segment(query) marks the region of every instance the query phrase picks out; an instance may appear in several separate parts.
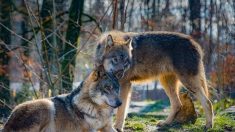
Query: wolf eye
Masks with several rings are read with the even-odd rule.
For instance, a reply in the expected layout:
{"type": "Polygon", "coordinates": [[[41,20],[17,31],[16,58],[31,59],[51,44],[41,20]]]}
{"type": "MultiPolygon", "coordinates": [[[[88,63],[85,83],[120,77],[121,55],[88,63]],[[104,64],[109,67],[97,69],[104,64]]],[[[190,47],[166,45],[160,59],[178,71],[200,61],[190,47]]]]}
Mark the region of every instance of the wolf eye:
{"type": "Polygon", "coordinates": [[[120,55],[120,59],[123,60],[124,59],[124,55],[120,55]]]}
{"type": "Polygon", "coordinates": [[[104,88],[110,90],[111,88],[111,86],[107,86],[104,88]]]}
{"type": "Polygon", "coordinates": [[[105,93],[109,94],[111,89],[111,87],[109,86],[105,86],[104,90],[104,94],[105,93]]]}
{"type": "Polygon", "coordinates": [[[109,93],[105,88],[104,93],[108,94],[109,93]]]}
{"type": "Polygon", "coordinates": [[[115,57],[113,58],[112,59],[112,63],[117,64],[118,63],[118,59],[119,58],[115,57]]]}

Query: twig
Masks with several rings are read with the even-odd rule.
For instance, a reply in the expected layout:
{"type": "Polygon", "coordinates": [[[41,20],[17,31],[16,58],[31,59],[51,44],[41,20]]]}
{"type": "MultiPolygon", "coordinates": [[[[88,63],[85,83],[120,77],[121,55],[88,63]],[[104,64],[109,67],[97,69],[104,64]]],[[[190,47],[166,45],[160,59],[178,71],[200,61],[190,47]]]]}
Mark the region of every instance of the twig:
{"type": "MultiPolygon", "coordinates": [[[[1,81],[0,85],[2,89],[3,88],[9,91],[11,91],[9,87],[8,88],[5,86],[4,85],[1,81]]],[[[23,94],[19,93],[17,93],[23,96],[23,97],[27,97],[23,94]]]]}
{"type": "Polygon", "coordinates": [[[32,42],[21,36],[16,33],[12,30],[10,29],[0,22],[0,25],[4,27],[4,28],[10,32],[23,40],[29,42],[27,43],[34,44],[32,42]]]}
{"type": "Polygon", "coordinates": [[[83,13],[82,15],[87,17],[92,21],[94,21],[99,30],[102,32],[102,27],[101,29],[100,25],[96,20],[96,19],[87,14],[83,13]]]}
{"type": "MultiPolygon", "coordinates": [[[[37,51],[39,55],[41,63],[44,69],[47,69],[46,73],[46,77],[48,82],[49,87],[52,88],[53,86],[52,87],[52,82],[50,77],[49,72],[47,68],[45,68],[46,66],[44,64],[43,57],[41,56],[39,48],[37,44],[37,40],[35,38],[35,40],[37,51]]],[[[28,13],[30,16],[30,23],[33,28],[33,22],[31,16],[31,14],[34,18],[36,22],[36,24],[39,26],[37,27],[41,27],[43,26],[38,21],[36,17],[33,13],[31,9],[31,7],[30,9],[26,1],[27,0],[24,0],[25,4],[26,4],[26,8],[28,12],[28,13]]],[[[41,34],[42,38],[43,37],[45,36],[41,29],[42,28],[40,28],[41,34]]],[[[38,9],[38,13],[39,11],[39,4],[38,0],[37,1],[38,9]]],[[[35,37],[36,35],[36,33],[34,29],[33,30],[35,37]]],[[[47,65],[47,67],[49,66],[48,61],[46,61],[47,65]]],[[[48,58],[47,56],[45,59],[48,58]]],[[[40,20],[40,17],[39,18],[40,20]]]]}
{"type": "Polygon", "coordinates": [[[5,106],[12,111],[14,109],[12,108],[7,104],[5,103],[6,102],[0,99],[0,103],[1,103],[5,106]]]}

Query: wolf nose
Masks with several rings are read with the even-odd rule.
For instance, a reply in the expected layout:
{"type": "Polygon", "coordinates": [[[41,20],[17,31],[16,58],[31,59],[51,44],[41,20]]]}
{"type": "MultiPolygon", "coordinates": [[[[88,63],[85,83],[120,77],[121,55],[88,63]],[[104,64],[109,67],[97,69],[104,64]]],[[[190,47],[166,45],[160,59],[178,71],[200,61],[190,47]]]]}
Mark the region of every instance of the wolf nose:
{"type": "Polygon", "coordinates": [[[119,100],[116,101],[116,105],[117,107],[121,106],[122,102],[119,100]]]}

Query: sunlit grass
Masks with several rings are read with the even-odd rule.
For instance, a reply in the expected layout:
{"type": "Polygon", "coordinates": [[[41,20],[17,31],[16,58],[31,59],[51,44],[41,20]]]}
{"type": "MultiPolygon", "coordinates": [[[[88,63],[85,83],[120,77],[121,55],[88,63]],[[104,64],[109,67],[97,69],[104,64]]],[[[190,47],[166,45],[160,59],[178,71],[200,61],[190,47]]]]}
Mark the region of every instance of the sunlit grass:
{"type": "MultiPolygon", "coordinates": [[[[167,117],[164,116],[160,116],[144,114],[139,115],[137,114],[133,114],[133,115],[128,117],[125,126],[125,128],[129,130],[138,131],[143,131],[147,130],[149,126],[155,127],[158,121],[163,119],[167,117]]],[[[213,129],[209,129],[208,131],[213,132],[235,131],[235,116],[227,115],[216,115],[213,129]]],[[[195,123],[195,124],[178,125],[176,125],[168,126],[160,129],[163,131],[172,131],[180,132],[184,131],[197,132],[201,132],[205,131],[204,126],[205,128],[205,118],[203,117],[199,117],[195,123]]]]}
{"type": "MultiPolygon", "coordinates": [[[[166,118],[166,116],[164,115],[157,115],[157,113],[152,111],[154,110],[159,111],[163,110],[163,108],[165,108],[166,102],[158,101],[155,102],[157,103],[152,104],[144,109],[145,110],[142,110],[141,114],[131,113],[128,115],[125,126],[125,130],[129,132],[130,131],[142,132],[143,131],[156,131],[157,127],[156,126],[157,122],[166,118]],[[150,126],[152,128],[149,130],[150,126]],[[165,107],[161,107],[162,106],[163,106],[165,107]],[[160,108],[162,109],[157,109],[160,108]],[[143,112],[146,111],[145,113],[143,112]]],[[[214,120],[214,126],[213,128],[208,130],[210,132],[214,132],[235,131],[235,113],[231,114],[222,114],[223,109],[217,109],[216,113],[217,113],[214,120]]],[[[205,124],[206,120],[203,113],[203,116],[200,114],[195,124],[187,124],[181,125],[173,124],[173,125],[161,128],[160,131],[180,132],[201,132],[205,131],[205,124]]],[[[220,103],[213,104],[218,108],[220,103]]]]}
{"type": "Polygon", "coordinates": [[[148,130],[148,128],[152,126],[155,127],[157,123],[160,119],[164,119],[165,117],[165,116],[150,114],[151,113],[141,114],[130,113],[128,116],[127,121],[126,119],[125,129],[128,129],[130,131],[142,131],[140,132],[148,130]]]}

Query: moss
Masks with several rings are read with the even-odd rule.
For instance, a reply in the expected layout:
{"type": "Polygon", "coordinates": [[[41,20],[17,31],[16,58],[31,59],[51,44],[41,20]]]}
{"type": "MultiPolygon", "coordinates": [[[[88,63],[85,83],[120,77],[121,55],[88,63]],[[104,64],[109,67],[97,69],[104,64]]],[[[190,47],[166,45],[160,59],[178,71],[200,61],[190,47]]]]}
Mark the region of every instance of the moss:
{"type": "MultiPolygon", "coordinates": [[[[151,128],[155,128],[156,130],[156,126],[157,122],[161,120],[166,118],[166,116],[162,115],[157,115],[157,113],[149,112],[147,113],[139,113],[141,114],[134,113],[130,113],[128,116],[125,126],[126,126],[125,129],[127,132],[132,131],[148,131],[150,127],[151,128]]],[[[210,132],[218,132],[231,131],[235,131],[235,114],[217,114],[215,117],[214,122],[214,126],[213,128],[208,130],[210,132]]],[[[205,120],[206,120],[204,116],[200,116],[202,117],[199,117],[195,123],[196,124],[185,124],[183,125],[175,124],[168,126],[160,128],[159,131],[181,132],[187,132],[185,131],[196,132],[201,132],[205,131],[205,120]]]]}
{"type": "MultiPolygon", "coordinates": [[[[167,117],[164,115],[159,115],[159,112],[154,112],[155,110],[160,111],[164,108],[166,107],[165,101],[156,101],[156,103],[150,105],[140,113],[132,113],[128,114],[128,118],[126,119],[125,130],[125,131],[129,132],[134,131],[145,131],[147,132],[152,131],[156,131],[156,124],[161,120],[163,120],[167,117]],[[161,108],[156,108],[159,107],[161,108]]],[[[231,106],[234,102],[234,100],[227,99],[227,101],[223,100],[214,104],[215,109],[215,113],[217,113],[214,120],[214,126],[213,128],[208,130],[210,132],[218,132],[231,131],[235,131],[235,114],[233,113],[224,113],[224,109],[231,106]],[[225,106],[224,108],[220,108],[221,105],[225,106]],[[224,102],[228,102],[225,105],[224,102]]],[[[201,132],[205,131],[205,122],[206,120],[204,116],[204,111],[197,119],[195,123],[196,124],[187,124],[181,125],[177,124],[173,124],[169,126],[164,127],[157,129],[160,131],[181,132],[189,132],[187,131],[194,132],[201,132]]],[[[197,108],[200,108],[198,104],[196,103],[197,108]]]]}
{"type": "Polygon", "coordinates": [[[150,113],[142,114],[133,113],[129,113],[128,116],[127,120],[136,121],[138,121],[150,123],[155,123],[155,124],[160,120],[166,118],[166,116],[162,115],[158,115],[150,113]]]}
{"type": "Polygon", "coordinates": [[[226,109],[233,105],[235,105],[235,100],[230,98],[224,98],[226,99],[222,99],[221,101],[214,103],[214,105],[213,106],[215,111],[217,112],[221,112],[221,111],[226,109]]]}
{"type": "MultiPolygon", "coordinates": [[[[231,118],[231,116],[225,115],[217,115],[215,118],[214,122],[214,126],[213,128],[208,130],[208,132],[218,132],[231,131],[235,131],[235,122],[234,118],[231,118]]],[[[172,129],[170,130],[179,131],[184,131],[199,132],[203,132],[204,130],[205,122],[205,118],[201,118],[203,117],[199,118],[198,118],[195,124],[193,124],[183,125],[181,128],[177,129],[172,129]]]]}
{"type": "Polygon", "coordinates": [[[127,129],[135,131],[143,131],[146,127],[146,125],[144,123],[136,121],[127,121],[126,124],[126,128],[124,129],[127,129]]]}
{"type": "Polygon", "coordinates": [[[142,114],[130,113],[129,115],[128,113],[128,118],[126,119],[125,130],[126,131],[138,131],[136,132],[141,131],[141,132],[144,131],[148,131],[149,127],[153,126],[155,128],[156,125],[159,120],[157,119],[162,119],[166,117],[164,116],[151,114],[151,113],[142,114]]]}
{"type": "Polygon", "coordinates": [[[219,115],[215,117],[215,123],[213,129],[211,129],[211,132],[214,131],[222,131],[220,132],[227,131],[235,131],[235,122],[234,117],[232,117],[228,115],[219,115]]]}

